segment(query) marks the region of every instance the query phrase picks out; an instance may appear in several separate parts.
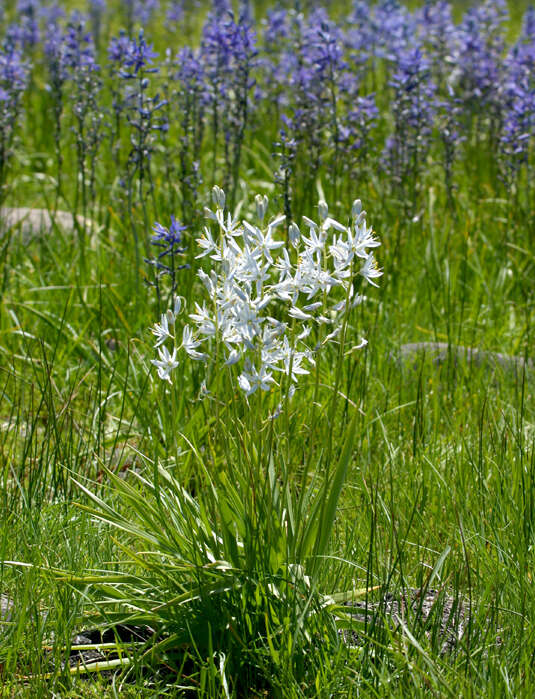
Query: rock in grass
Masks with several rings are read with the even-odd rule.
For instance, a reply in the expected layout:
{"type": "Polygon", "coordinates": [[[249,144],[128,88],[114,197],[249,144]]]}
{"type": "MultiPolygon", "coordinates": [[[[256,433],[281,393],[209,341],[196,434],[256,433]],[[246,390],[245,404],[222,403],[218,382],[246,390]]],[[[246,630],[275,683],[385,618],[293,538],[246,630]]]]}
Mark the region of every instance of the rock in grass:
{"type": "Polygon", "coordinates": [[[456,365],[461,361],[480,367],[491,369],[500,368],[504,370],[511,370],[521,372],[525,369],[534,369],[533,360],[496,352],[485,351],[481,349],[452,344],[436,342],[419,342],[402,344],[398,353],[392,353],[391,357],[400,365],[412,359],[427,357],[437,366],[452,361],[456,365]]]}
{"type": "MultiPolygon", "coordinates": [[[[343,630],[342,635],[345,642],[353,646],[362,646],[365,642],[365,636],[373,635],[387,626],[389,636],[408,632],[413,634],[419,630],[440,649],[440,655],[456,654],[466,636],[473,610],[467,600],[457,595],[452,595],[443,590],[407,588],[395,593],[384,593],[379,602],[371,602],[367,604],[363,601],[347,602],[351,616],[359,627],[366,627],[366,635],[356,630],[343,630]]],[[[496,627],[490,635],[492,645],[501,645],[500,629],[496,627]]],[[[490,620],[486,620],[485,636],[492,631],[490,620]]]]}
{"type": "MultiPolygon", "coordinates": [[[[4,641],[4,636],[6,636],[12,621],[12,613],[14,606],[13,600],[5,594],[0,594],[0,641],[4,641]]],[[[4,666],[0,660],[0,678],[3,674],[4,666]]]]}
{"type": "Polygon", "coordinates": [[[7,624],[11,621],[13,605],[13,601],[7,596],[3,594],[0,594],[0,635],[3,630],[3,624],[7,624]]]}
{"type": "Polygon", "coordinates": [[[70,212],[62,211],[52,212],[46,209],[40,209],[24,207],[5,207],[0,210],[0,238],[9,232],[15,230],[21,232],[25,241],[36,235],[50,233],[56,227],[66,232],[71,232],[78,227],[84,231],[84,222],[86,232],[90,232],[95,227],[93,222],[89,219],[85,219],[81,216],[74,217],[70,212]]]}
{"type": "MultiPolygon", "coordinates": [[[[74,635],[71,639],[71,647],[70,654],[66,662],[70,668],[76,667],[83,668],[87,665],[95,663],[105,663],[120,656],[110,647],[105,655],[98,647],[102,644],[127,644],[131,643],[148,644],[154,634],[154,630],[148,626],[144,627],[132,625],[118,624],[107,629],[94,629],[86,630],[74,635]]],[[[110,677],[114,674],[102,669],[99,674],[104,677],[110,677]]]]}

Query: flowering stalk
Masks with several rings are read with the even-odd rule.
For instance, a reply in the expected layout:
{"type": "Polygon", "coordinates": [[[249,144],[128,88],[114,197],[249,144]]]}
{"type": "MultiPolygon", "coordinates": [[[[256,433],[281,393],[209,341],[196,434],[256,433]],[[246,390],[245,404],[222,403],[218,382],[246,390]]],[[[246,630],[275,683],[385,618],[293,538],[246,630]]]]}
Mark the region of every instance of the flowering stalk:
{"type": "Polygon", "coordinates": [[[0,205],[5,197],[5,182],[8,164],[11,156],[17,121],[21,110],[21,97],[26,87],[28,76],[28,64],[22,60],[21,53],[9,42],[5,42],[4,46],[0,48],[0,205]]]}
{"type": "Polygon", "coordinates": [[[56,187],[55,206],[57,210],[59,198],[62,194],[62,181],[63,159],[61,144],[61,127],[64,104],[63,100],[64,90],[64,84],[67,79],[67,74],[63,59],[63,37],[56,24],[48,24],[48,37],[43,48],[49,76],[49,88],[54,118],[54,138],[56,161],[56,187]]]}
{"type": "Polygon", "coordinates": [[[340,171],[339,159],[340,155],[341,136],[340,132],[338,99],[339,93],[343,86],[341,75],[346,66],[342,56],[342,38],[334,23],[324,20],[320,21],[316,36],[311,40],[316,77],[319,83],[327,87],[325,100],[330,114],[330,139],[332,144],[333,154],[331,161],[330,176],[333,197],[336,203],[338,200],[338,182],[340,171]]]}
{"type": "Polygon", "coordinates": [[[127,176],[128,210],[135,241],[137,279],[139,279],[140,264],[139,237],[133,213],[134,187],[134,179],[137,175],[137,198],[142,208],[144,228],[148,228],[148,218],[144,191],[146,180],[149,186],[149,192],[154,201],[154,190],[150,166],[153,147],[153,132],[167,129],[166,119],[157,117],[157,113],[165,105],[165,101],[160,99],[158,94],[152,97],[148,96],[149,80],[147,75],[159,72],[158,67],[150,67],[156,54],[151,45],[147,44],[142,30],[140,30],[138,38],[121,45],[121,53],[122,67],[118,75],[132,86],[125,96],[127,120],[132,129],[131,140],[131,147],[127,163],[127,176]]]}
{"type": "Polygon", "coordinates": [[[196,222],[198,215],[197,205],[200,180],[199,166],[204,135],[204,117],[207,100],[204,71],[199,55],[187,47],[179,51],[175,59],[176,69],[172,77],[176,85],[176,89],[172,101],[178,108],[179,117],[174,120],[180,123],[179,153],[181,193],[182,217],[186,224],[192,225],[196,222]]]}
{"type": "Polygon", "coordinates": [[[528,211],[530,207],[530,185],[532,181],[530,164],[530,149],[535,131],[535,8],[527,14],[522,36],[506,58],[503,84],[501,90],[502,99],[506,107],[499,138],[501,175],[510,190],[518,197],[519,191],[520,176],[523,170],[527,169],[526,178],[527,185],[526,200],[528,211]]]}
{"type": "Polygon", "coordinates": [[[18,21],[17,23],[20,42],[23,47],[27,47],[31,49],[39,43],[40,37],[38,18],[38,14],[40,9],[40,2],[37,0],[18,0],[17,5],[18,21]]]}
{"type": "Polygon", "coordinates": [[[279,166],[275,173],[275,181],[282,189],[286,230],[288,235],[290,225],[293,219],[292,210],[292,184],[297,147],[296,141],[288,135],[293,131],[291,120],[284,116],[282,117],[283,126],[280,130],[279,135],[279,141],[274,144],[277,150],[275,156],[279,162],[279,166]]]}
{"type": "Polygon", "coordinates": [[[128,160],[129,172],[128,176],[129,184],[129,192],[131,192],[133,178],[137,173],[138,185],[138,199],[142,206],[145,226],[147,222],[147,216],[144,193],[145,180],[148,180],[151,197],[154,193],[150,165],[152,150],[152,132],[167,129],[167,123],[163,120],[159,120],[155,115],[164,105],[157,95],[149,97],[147,93],[149,82],[147,75],[156,73],[160,70],[156,67],[151,68],[147,67],[156,55],[151,46],[147,44],[142,30],[140,30],[138,41],[132,40],[123,61],[122,78],[133,82],[133,87],[127,96],[129,107],[127,114],[127,119],[134,132],[132,139],[132,146],[128,160]]]}
{"type": "Polygon", "coordinates": [[[231,187],[230,203],[233,207],[239,171],[243,143],[249,112],[249,93],[254,84],[251,75],[257,53],[255,46],[255,36],[247,13],[242,13],[236,23],[228,2],[216,3],[215,11],[210,14],[204,28],[201,55],[212,111],[213,149],[212,160],[212,175],[214,182],[217,176],[219,141],[222,134],[225,169],[223,179],[226,187],[231,187]]]}
{"type": "Polygon", "coordinates": [[[123,114],[127,106],[123,93],[122,87],[122,83],[113,79],[117,72],[116,66],[119,66],[119,78],[120,76],[120,69],[130,48],[130,40],[126,33],[122,30],[118,37],[112,38],[108,47],[108,56],[110,77],[112,81],[112,104],[114,119],[110,127],[110,147],[113,155],[113,159],[116,164],[117,170],[121,171],[121,150],[120,146],[121,136],[121,122],[123,114]]]}
{"type": "Polygon", "coordinates": [[[407,216],[413,211],[416,205],[417,189],[419,174],[429,150],[435,110],[434,99],[436,88],[430,77],[429,61],[425,57],[420,47],[416,47],[398,51],[396,69],[390,83],[394,90],[394,98],[392,104],[392,110],[394,117],[394,132],[387,142],[384,156],[386,166],[389,170],[400,199],[407,208],[407,216]]]}
{"type": "Polygon", "coordinates": [[[255,64],[255,59],[258,53],[255,47],[255,37],[248,15],[242,12],[234,28],[234,36],[232,40],[233,49],[233,59],[234,89],[236,96],[232,117],[233,125],[233,148],[231,174],[232,178],[232,189],[229,206],[234,207],[239,174],[242,148],[247,125],[249,110],[249,92],[254,83],[251,79],[251,73],[255,64]]]}
{"type": "Polygon", "coordinates": [[[183,233],[187,227],[181,225],[172,215],[170,228],[163,227],[160,223],[156,223],[153,228],[154,234],[150,241],[159,251],[156,257],[144,260],[155,269],[155,280],[146,282],[155,289],[159,308],[160,308],[162,291],[160,282],[162,278],[168,277],[170,281],[170,287],[166,301],[166,306],[175,294],[178,285],[177,272],[190,266],[186,264],[178,264],[177,260],[185,251],[183,244],[183,233]]]}
{"type": "Polygon", "coordinates": [[[459,145],[465,140],[462,131],[460,121],[462,108],[461,101],[456,95],[452,87],[448,85],[448,99],[440,100],[436,101],[438,125],[444,153],[443,161],[445,181],[449,207],[453,211],[457,210],[454,195],[453,168],[459,145]]]}
{"type": "Polygon", "coordinates": [[[189,315],[192,325],[184,325],[182,343],[174,346],[172,354],[164,348],[167,339],[173,339],[164,315],[154,331],[161,359],[155,361],[160,377],[169,381],[177,362],[177,350],[182,350],[193,359],[207,363],[213,355],[214,346],[221,349],[224,366],[236,368],[238,385],[246,397],[278,385],[293,393],[298,377],[308,374],[321,347],[334,340],[342,328],[340,320],[346,310],[362,301],[356,287],[359,276],[374,285],[381,273],[375,262],[373,251],[379,244],[366,222],[359,200],[353,206],[351,227],[330,218],[325,202],[319,204],[320,222],[302,218],[309,235],[303,235],[295,223],[290,224],[290,245],[277,238],[276,232],[284,223],[284,215],[279,215],[266,224],[268,197],[256,196],[257,224],[235,220],[225,208],[225,193],[216,186],[212,192],[216,210],[206,209],[206,215],[217,227],[217,236],[206,226],[198,242],[201,249],[200,257],[206,257],[215,263],[215,269],[198,271],[210,303],[195,302],[195,312],[189,315]],[[330,331],[313,347],[308,346],[307,339],[323,326],[330,331]],[[297,335],[291,334],[296,320],[300,329],[297,335]]]}
{"type": "Polygon", "coordinates": [[[106,0],[89,0],[89,14],[91,22],[93,39],[98,53],[100,46],[101,31],[102,21],[102,17],[106,9],[106,0]]]}
{"type": "Polygon", "coordinates": [[[85,32],[84,22],[75,15],[72,19],[63,38],[63,44],[61,54],[61,67],[70,80],[74,89],[73,100],[73,110],[75,121],[75,141],[79,176],[76,181],[75,199],[74,208],[77,213],[81,202],[84,230],[88,207],[93,205],[95,198],[95,165],[101,140],[101,127],[102,117],[98,104],[98,96],[102,85],[98,76],[100,69],[95,60],[95,51],[91,35],[85,32]]]}
{"type": "MultiPolygon", "coordinates": [[[[491,153],[498,149],[497,140],[503,115],[503,102],[500,91],[504,46],[504,33],[508,12],[505,0],[486,0],[478,6],[471,8],[466,12],[458,32],[458,49],[456,59],[459,72],[459,81],[467,115],[471,122],[469,126],[473,128],[477,147],[480,147],[484,139],[488,139],[491,153]]],[[[496,159],[492,158],[489,165],[493,170],[496,159]]]]}

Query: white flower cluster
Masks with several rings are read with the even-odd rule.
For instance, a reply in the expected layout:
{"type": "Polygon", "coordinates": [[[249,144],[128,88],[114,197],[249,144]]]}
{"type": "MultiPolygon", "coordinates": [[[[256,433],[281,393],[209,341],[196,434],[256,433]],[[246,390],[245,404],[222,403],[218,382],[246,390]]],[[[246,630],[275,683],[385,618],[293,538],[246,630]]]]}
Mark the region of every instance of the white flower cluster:
{"type": "MultiPolygon", "coordinates": [[[[322,346],[336,337],[341,328],[340,320],[348,303],[353,307],[364,299],[355,290],[358,275],[376,287],[375,279],[381,275],[371,250],[380,244],[366,223],[366,214],[359,199],[352,204],[352,224],[347,226],[329,217],[327,203],[318,204],[319,224],[303,216],[304,235],[294,222],[288,228],[289,245],[275,235],[286,219],[281,215],[264,225],[268,197],[257,195],[256,202],[258,225],[236,220],[225,210],[225,193],[218,187],[213,188],[214,211],[205,209],[206,216],[218,225],[217,236],[206,226],[198,242],[202,250],[198,258],[207,256],[215,263],[209,273],[198,271],[208,294],[208,302],[195,303],[195,312],[189,315],[194,327],[185,326],[179,348],[171,331],[181,308],[181,300],[176,297],[173,311],[169,310],[153,328],[160,358],[153,361],[161,378],[171,381],[171,372],[178,366],[177,351],[182,348],[192,359],[207,361],[215,345],[223,349],[225,365],[239,365],[238,383],[247,396],[259,389],[269,390],[277,374],[284,374],[296,382],[298,375],[310,373],[307,366],[314,363],[314,352],[305,344],[314,324],[324,324],[328,330],[321,341],[322,346]],[[170,337],[175,347],[171,353],[164,344],[170,337]],[[207,343],[211,347],[206,353],[196,348],[207,343]]],[[[363,339],[359,347],[367,343],[363,339]]]]}

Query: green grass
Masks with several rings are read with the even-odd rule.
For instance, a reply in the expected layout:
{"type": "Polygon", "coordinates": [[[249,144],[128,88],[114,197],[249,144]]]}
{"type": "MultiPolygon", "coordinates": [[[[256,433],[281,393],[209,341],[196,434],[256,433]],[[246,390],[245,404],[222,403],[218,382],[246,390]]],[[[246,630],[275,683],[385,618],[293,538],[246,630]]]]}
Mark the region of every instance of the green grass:
{"type": "MultiPolygon", "coordinates": [[[[348,692],[382,696],[422,696],[431,690],[438,696],[530,696],[532,675],[534,593],[532,580],[535,485],[533,377],[454,364],[437,367],[427,360],[400,366],[391,357],[402,342],[437,339],[522,355],[529,350],[533,305],[530,283],[534,259],[503,238],[503,227],[488,211],[467,236],[462,225],[448,233],[428,213],[421,224],[405,230],[394,277],[388,270],[391,251],[389,232],[397,223],[386,218],[378,230],[384,244],[379,257],[386,270],[383,283],[357,321],[368,332],[369,350],[347,360],[341,389],[361,410],[356,429],[354,458],[343,493],[324,579],[326,591],[388,584],[390,589],[424,584],[444,552],[444,559],[434,584],[470,600],[473,611],[473,640],[454,658],[440,658],[439,647],[416,628],[417,645],[401,635],[361,653],[352,651],[318,680],[323,692],[334,683],[348,692]]],[[[2,406],[1,450],[3,479],[1,558],[81,573],[122,557],[107,529],[70,503],[85,500],[70,478],[106,481],[103,465],[125,472],[140,462],[136,452],[173,454],[173,432],[165,429],[171,418],[165,394],[153,376],[147,381],[148,360],[153,357],[147,329],[156,316],[147,291],[141,300],[124,278],[129,246],[98,239],[89,254],[90,275],[82,288],[76,264],[64,264],[70,250],[68,237],[56,235],[26,247],[12,239],[4,262],[7,279],[2,304],[2,406]],[[105,343],[113,337],[114,351],[105,343]]],[[[40,646],[52,643],[57,658],[84,614],[91,614],[92,603],[38,570],[2,566],[2,591],[16,601],[12,620],[1,638],[5,678],[50,672],[40,646]]],[[[291,453],[297,464],[304,453],[312,463],[324,446],[326,430],[333,430],[336,442],[343,440],[347,422],[342,412],[334,425],[324,415],[313,430],[305,386],[297,393],[295,427],[291,433],[291,453]]],[[[184,430],[193,425],[193,437],[201,447],[213,429],[202,404],[194,403],[196,378],[187,376],[184,430]]],[[[62,695],[72,683],[57,668],[49,680],[32,679],[29,692],[55,691],[62,695]]],[[[333,385],[327,357],[321,364],[321,384],[333,385]]],[[[85,695],[88,680],[74,680],[70,696],[85,695]]],[[[326,387],[319,402],[324,405],[330,393],[326,387]]],[[[186,478],[191,478],[191,463],[185,462],[186,478]]]]}
{"type": "MultiPolygon", "coordinates": [[[[103,224],[82,253],[69,232],[58,230],[25,243],[16,230],[0,238],[0,570],[0,592],[15,602],[10,620],[0,624],[0,697],[62,696],[73,697],[226,696],[217,651],[239,654],[239,642],[227,632],[228,646],[217,648],[217,632],[203,642],[216,644],[213,654],[205,653],[194,633],[150,665],[133,650],[129,671],[101,677],[72,676],[61,667],[75,632],[115,618],[110,589],[96,592],[87,580],[88,571],[129,574],[151,584],[153,572],[130,553],[145,550],[132,531],[121,532],[95,516],[91,500],[77,481],[127,519],[135,517],[108,469],[149,500],[150,490],[137,484],[135,474],[154,479],[151,459],[158,459],[195,499],[203,503],[209,474],[224,488],[224,474],[240,474],[238,464],[267,464],[254,454],[254,441],[269,446],[277,469],[286,468],[293,496],[325,476],[326,435],[332,435],[334,464],[351,430],[352,453],[327,553],[315,579],[323,594],[370,588],[370,600],[385,592],[429,584],[464,600],[471,613],[468,631],[455,654],[442,656],[437,618],[425,630],[408,617],[406,629],[392,634],[373,624],[363,648],[350,648],[329,638],[328,622],[318,613],[298,645],[294,635],[299,604],[277,607],[272,599],[271,561],[258,563],[258,587],[251,591],[248,580],[218,606],[197,609],[198,618],[217,627],[225,603],[241,624],[258,630],[255,652],[243,649],[243,677],[229,676],[230,688],[241,696],[531,697],[534,683],[535,410],[533,374],[445,361],[440,367],[424,356],[401,364],[394,359],[403,342],[441,341],[532,358],[535,258],[532,252],[530,218],[489,173],[487,144],[457,165],[456,211],[452,211],[436,164],[429,162],[421,178],[418,216],[408,220],[377,172],[361,180],[359,192],[344,182],[349,199],[332,205],[345,212],[354,196],[360,196],[382,244],[377,257],[385,271],[378,290],[367,288],[368,299],[349,320],[347,348],[367,336],[368,348],[345,356],[336,407],[331,411],[337,362],[335,348],[318,359],[319,388],[315,392],[315,374],[300,383],[288,416],[272,423],[256,403],[254,416],[229,392],[223,406],[197,399],[203,376],[199,365],[187,365],[171,394],[149,366],[154,353],[149,329],[159,315],[153,293],[136,277],[133,239],[116,188],[104,189],[104,173],[113,166],[110,152],[102,154],[96,216],[103,224]],[[268,618],[278,619],[281,631],[264,627],[268,618]]],[[[14,172],[8,204],[42,205],[53,200],[54,185],[39,173],[53,172],[50,137],[44,120],[34,134],[28,118],[14,172]]],[[[239,193],[246,216],[252,213],[256,191],[269,191],[271,135],[260,131],[248,141],[239,193]]],[[[148,215],[165,223],[176,209],[158,155],[154,169],[158,205],[148,215]]],[[[199,229],[189,231],[191,269],[181,272],[179,291],[191,307],[200,292],[192,251],[199,229]]],[[[30,114],[44,102],[44,91],[38,83],[26,106],[30,114]]],[[[298,184],[296,199],[304,209],[307,197],[318,199],[298,184]]],[[[225,517],[216,512],[211,523],[218,534],[225,517]]],[[[232,505],[234,481],[229,477],[227,494],[232,505]]],[[[321,175],[328,199],[328,174],[321,175]]],[[[207,202],[208,185],[199,196],[207,202]]]]}

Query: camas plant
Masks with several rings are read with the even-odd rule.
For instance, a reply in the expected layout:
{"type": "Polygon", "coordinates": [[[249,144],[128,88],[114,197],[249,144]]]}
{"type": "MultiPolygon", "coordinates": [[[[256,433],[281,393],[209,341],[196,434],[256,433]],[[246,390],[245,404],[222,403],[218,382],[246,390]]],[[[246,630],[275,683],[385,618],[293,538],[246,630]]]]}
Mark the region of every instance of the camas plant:
{"type": "Polygon", "coordinates": [[[83,18],[78,13],[74,13],[64,30],[58,22],[58,16],[47,19],[47,37],[44,47],[44,53],[48,76],[48,86],[54,118],[54,138],[57,168],[56,175],[56,207],[62,193],[63,163],[62,124],[64,118],[65,94],[68,89],[71,99],[73,123],[72,130],[74,134],[77,160],[78,175],[76,179],[75,195],[73,209],[82,213],[81,221],[86,221],[86,215],[93,206],[95,198],[95,173],[97,157],[102,135],[101,125],[102,119],[99,97],[101,87],[100,70],[95,58],[95,48],[90,34],[86,32],[83,18]]]}
{"type": "MultiPolygon", "coordinates": [[[[215,414],[201,435],[199,420],[189,421],[189,429],[173,424],[171,437],[178,443],[173,460],[147,460],[148,470],[125,480],[108,473],[119,504],[117,508],[82,486],[95,505],[90,512],[126,535],[125,549],[129,559],[124,568],[76,579],[74,583],[89,587],[91,598],[107,623],[144,624],[155,630],[152,641],[136,655],[144,663],[165,663],[186,687],[183,670],[189,659],[197,670],[196,683],[207,668],[229,692],[241,695],[265,689],[275,697],[292,687],[315,686],[322,669],[344,655],[337,624],[342,614],[324,572],[339,499],[352,456],[357,410],[346,430],[347,439],[339,449],[331,440],[319,459],[310,455],[297,469],[292,460],[289,412],[296,383],[320,363],[325,345],[339,343],[328,418],[334,426],[341,369],[346,353],[346,333],[352,308],[362,300],[357,288],[362,281],[374,284],[379,274],[372,251],[378,245],[358,200],[353,204],[350,226],[330,218],[325,201],[318,205],[319,221],[304,218],[305,235],[293,224],[285,241],[282,215],[267,219],[267,197],[256,196],[257,222],[237,221],[225,210],[225,194],[216,186],[213,193],[215,209],[206,212],[217,233],[206,227],[198,242],[203,256],[214,269],[198,271],[207,296],[207,304],[197,303],[188,323],[182,324],[183,301],[178,297],[153,329],[160,358],[154,361],[169,401],[176,403],[175,389],[187,391],[188,376],[184,360],[192,359],[205,364],[206,386],[199,403],[212,402],[215,414]],[[196,476],[184,480],[182,465],[192,458],[196,476]],[[182,361],[184,371],[175,371],[182,361]]],[[[355,591],[342,591],[340,598],[355,596],[355,591]]],[[[123,654],[122,665],[131,660],[123,654]]]]}
{"type": "Polygon", "coordinates": [[[234,202],[240,167],[242,149],[250,110],[250,92],[254,84],[252,75],[256,62],[256,36],[247,13],[243,11],[236,20],[227,2],[214,3],[214,12],[210,13],[203,29],[201,55],[212,119],[213,135],[213,157],[212,178],[216,180],[220,137],[223,136],[224,171],[223,176],[226,186],[231,186],[231,201],[234,202]]]}
{"type": "MultiPolygon", "coordinates": [[[[187,48],[180,50],[171,64],[169,73],[168,102],[174,118],[169,118],[171,128],[179,128],[178,168],[178,177],[180,185],[182,216],[184,223],[191,225],[197,218],[198,187],[200,182],[199,166],[204,133],[204,111],[209,98],[204,80],[203,68],[199,52],[187,48]]],[[[165,168],[170,168],[174,158],[168,156],[165,168]]]]}
{"type": "Polygon", "coordinates": [[[154,234],[151,239],[151,245],[158,250],[157,256],[144,259],[154,270],[154,280],[147,280],[148,285],[154,288],[156,293],[159,308],[165,291],[162,287],[162,280],[168,277],[169,285],[166,301],[167,306],[171,297],[176,293],[178,285],[177,272],[187,267],[187,264],[179,264],[178,260],[185,251],[183,244],[183,234],[187,227],[182,225],[172,216],[171,225],[167,228],[158,223],[154,225],[153,230],[154,234]]]}
{"type": "Polygon", "coordinates": [[[88,5],[88,9],[89,17],[91,22],[93,39],[98,50],[100,44],[100,40],[102,23],[102,19],[106,9],[106,0],[89,0],[88,5]]]}
{"type": "MultiPolygon", "coordinates": [[[[165,104],[158,94],[150,96],[150,83],[149,76],[159,72],[159,67],[153,65],[153,60],[157,55],[152,45],[147,43],[143,30],[139,30],[138,39],[129,40],[124,33],[112,41],[109,48],[109,57],[120,65],[117,77],[126,84],[124,90],[116,87],[114,91],[114,106],[116,121],[112,138],[118,141],[120,128],[121,113],[124,112],[130,128],[130,148],[125,169],[127,196],[127,209],[135,242],[136,264],[136,275],[139,280],[140,264],[141,260],[138,221],[134,215],[134,207],[136,203],[141,207],[144,228],[148,228],[147,199],[146,188],[154,204],[154,187],[152,178],[151,163],[154,148],[155,132],[162,132],[168,128],[167,122],[161,111],[165,104]]],[[[144,240],[144,247],[148,252],[148,246],[144,240]]]]}
{"type": "Polygon", "coordinates": [[[413,48],[401,50],[396,56],[396,67],[391,79],[390,84],[394,91],[392,110],[394,121],[394,131],[391,137],[387,140],[384,157],[392,179],[394,190],[407,209],[407,214],[412,213],[417,204],[418,184],[430,146],[435,108],[434,102],[436,87],[430,79],[430,70],[429,63],[419,46],[413,48]]]}
{"type": "Polygon", "coordinates": [[[74,14],[63,37],[62,58],[63,67],[70,79],[73,93],[73,112],[75,124],[74,128],[78,169],[78,175],[75,195],[74,210],[78,211],[81,206],[84,222],[89,209],[93,206],[95,198],[95,171],[98,152],[102,137],[101,128],[102,116],[98,101],[101,84],[99,76],[100,68],[96,62],[94,45],[90,34],[85,31],[84,21],[74,14]]]}
{"type": "MultiPolygon", "coordinates": [[[[195,312],[190,315],[195,328],[185,325],[181,347],[193,359],[207,361],[214,357],[226,366],[239,366],[237,383],[248,396],[258,389],[267,390],[276,383],[275,375],[285,376],[293,383],[299,375],[309,373],[309,366],[315,364],[314,355],[320,346],[337,338],[343,326],[342,319],[347,306],[355,306],[361,299],[355,287],[355,280],[359,275],[371,283],[381,274],[376,265],[372,249],[378,245],[358,200],[352,205],[353,224],[349,227],[329,217],[326,202],[319,202],[319,223],[304,217],[304,225],[308,230],[308,236],[303,234],[294,222],[289,227],[290,247],[276,237],[276,231],[285,222],[282,214],[265,225],[264,221],[268,203],[267,197],[256,198],[258,225],[236,221],[224,208],[226,195],[216,186],[213,193],[216,210],[206,210],[209,219],[218,225],[216,237],[207,226],[198,242],[202,250],[199,257],[208,256],[219,268],[208,273],[202,270],[198,273],[208,293],[208,305],[195,303],[195,312]],[[310,336],[317,338],[314,350],[306,344],[310,336]],[[204,352],[196,350],[202,344],[204,352]],[[214,355],[218,347],[220,356],[214,355]]],[[[175,340],[166,329],[163,323],[154,329],[160,347],[168,339],[175,341],[171,354],[160,348],[161,358],[155,361],[161,377],[169,380],[178,347],[175,340]],[[168,356],[173,359],[169,364],[163,360],[168,356]]]]}
{"type": "Polygon", "coordinates": [[[111,79],[111,91],[113,115],[113,119],[109,126],[110,130],[110,145],[118,171],[121,171],[122,162],[120,145],[121,139],[121,126],[122,118],[127,107],[124,95],[123,81],[113,79],[120,76],[120,71],[116,67],[122,65],[129,50],[131,41],[123,29],[120,33],[118,37],[112,37],[108,47],[108,67],[111,79]]]}
{"type": "Polygon", "coordinates": [[[510,52],[505,61],[505,72],[501,96],[506,107],[500,135],[501,174],[510,188],[514,186],[516,194],[523,166],[528,168],[527,181],[531,180],[529,156],[531,139],[535,128],[535,28],[534,24],[535,10],[527,14],[524,31],[520,39],[510,52]]]}
{"type": "Polygon", "coordinates": [[[61,135],[62,119],[64,108],[64,87],[68,77],[64,57],[64,38],[60,28],[56,23],[47,24],[48,36],[44,46],[44,54],[48,77],[48,91],[50,95],[54,121],[54,138],[56,162],[56,209],[62,192],[63,157],[61,143],[61,135]]]}
{"type": "Polygon", "coordinates": [[[19,115],[21,111],[21,99],[27,83],[28,73],[28,64],[22,60],[21,53],[7,40],[0,49],[0,204],[2,202],[4,195],[6,173],[9,160],[12,153],[12,147],[19,115]]]}
{"type": "Polygon", "coordinates": [[[499,125],[503,117],[502,113],[503,103],[500,93],[500,87],[502,80],[504,47],[505,43],[505,24],[508,15],[507,6],[504,0],[487,0],[479,6],[471,8],[467,11],[460,26],[458,39],[459,47],[456,59],[460,75],[460,83],[468,114],[474,120],[475,134],[479,143],[481,138],[487,136],[495,149],[499,125]]]}
{"type": "Polygon", "coordinates": [[[126,94],[125,100],[127,104],[127,119],[132,129],[131,146],[128,163],[129,193],[132,188],[132,180],[137,174],[138,184],[138,200],[142,204],[144,213],[144,221],[146,219],[144,188],[147,182],[152,195],[153,188],[150,163],[153,147],[153,132],[168,128],[164,118],[158,118],[157,113],[164,105],[157,94],[153,97],[148,96],[149,82],[148,75],[159,72],[159,67],[150,67],[157,54],[153,51],[153,47],[146,42],[143,31],[140,30],[138,40],[133,40],[128,43],[122,59],[121,78],[129,82],[130,88],[126,94]]]}
{"type": "Polygon", "coordinates": [[[32,47],[38,44],[40,37],[38,18],[41,3],[35,0],[18,0],[17,5],[17,11],[19,20],[16,25],[19,32],[19,36],[21,43],[24,47],[32,47]]]}

